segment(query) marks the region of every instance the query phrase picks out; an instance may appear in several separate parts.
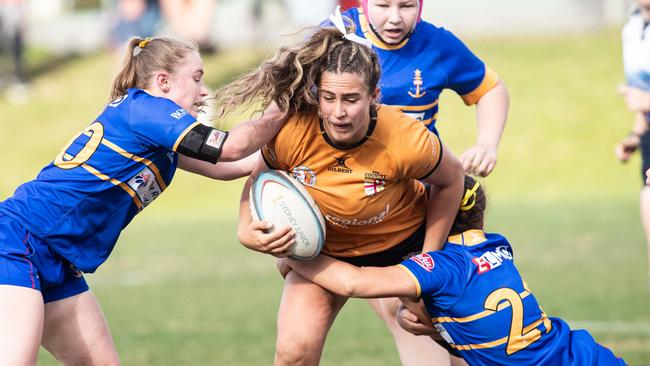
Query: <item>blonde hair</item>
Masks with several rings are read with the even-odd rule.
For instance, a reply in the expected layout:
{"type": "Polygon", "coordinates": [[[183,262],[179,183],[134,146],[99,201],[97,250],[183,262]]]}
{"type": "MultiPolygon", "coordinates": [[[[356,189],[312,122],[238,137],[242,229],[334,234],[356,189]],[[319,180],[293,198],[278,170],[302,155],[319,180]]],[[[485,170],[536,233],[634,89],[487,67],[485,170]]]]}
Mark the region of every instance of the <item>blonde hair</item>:
{"type": "Polygon", "coordinates": [[[129,88],[147,88],[149,80],[152,75],[155,71],[162,70],[171,73],[175,73],[177,66],[192,52],[198,52],[198,48],[195,44],[187,43],[177,40],[169,38],[149,38],[145,39],[134,37],[127,44],[127,48],[122,69],[114,79],[110,96],[111,101],[116,99],[126,94],[129,88]]]}
{"type": "Polygon", "coordinates": [[[372,49],[360,44],[344,39],[341,32],[333,27],[308,28],[311,32],[307,39],[293,46],[281,47],[278,52],[255,70],[239,78],[218,90],[215,97],[217,103],[220,107],[221,114],[229,113],[240,105],[249,105],[253,103],[261,103],[263,109],[274,101],[285,114],[304,113],[318,113],[318,101],[316,93],[322,73],[326,71],[336,73],[351,73],[361,76],[370,93],[374,92],[380,77],[380,67],[376,55],[372,49]]]}

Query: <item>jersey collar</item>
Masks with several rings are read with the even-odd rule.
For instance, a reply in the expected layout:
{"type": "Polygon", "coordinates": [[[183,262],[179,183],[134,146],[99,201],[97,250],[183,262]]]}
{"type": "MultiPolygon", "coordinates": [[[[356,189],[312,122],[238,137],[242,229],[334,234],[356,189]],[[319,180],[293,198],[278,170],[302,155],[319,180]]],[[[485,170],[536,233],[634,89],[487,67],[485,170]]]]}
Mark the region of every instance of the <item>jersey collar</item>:
{"type": "Polygon", "coordinates": [[[485,234],[483,230],[476,229],[472,229],[464,232],[460,234],[451,236],[448,238],[448,242],[454,244],[467,246],[471,246],[479,244],[487,240],[485,234]]]}
{"type": "Polygon", "coordinates": [[[412,30],[399,44],[393,45],[385,43],[376,33],[365,17],[363,8],[359,8],[359,15],[358,17],[361,28],[365,38],[371,41],[373,45],[381,49],[388,50],[396,50],[401,48],[405,46],[408,42],[413,32],[412,30]]]}

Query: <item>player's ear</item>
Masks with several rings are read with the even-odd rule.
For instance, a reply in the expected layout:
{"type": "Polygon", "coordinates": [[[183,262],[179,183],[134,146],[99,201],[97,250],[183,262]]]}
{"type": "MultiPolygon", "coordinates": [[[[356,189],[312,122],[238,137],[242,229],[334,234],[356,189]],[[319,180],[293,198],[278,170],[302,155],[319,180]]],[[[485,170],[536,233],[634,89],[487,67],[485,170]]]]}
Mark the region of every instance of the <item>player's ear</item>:
{"type": "Polygon", "coordinates": [[[169,74],[163,71],[159,71],[161,72],[156,72],[154,75],[154,82],[157,88],[166,93],[170,91],[170,85],[169,74]]]}
{"type": "Polygon", "coordinates": [[[378,87],[377,86],[371,96],[372,100],[373,103],[376,104],[379,102],[380,88],[378,87]]]}

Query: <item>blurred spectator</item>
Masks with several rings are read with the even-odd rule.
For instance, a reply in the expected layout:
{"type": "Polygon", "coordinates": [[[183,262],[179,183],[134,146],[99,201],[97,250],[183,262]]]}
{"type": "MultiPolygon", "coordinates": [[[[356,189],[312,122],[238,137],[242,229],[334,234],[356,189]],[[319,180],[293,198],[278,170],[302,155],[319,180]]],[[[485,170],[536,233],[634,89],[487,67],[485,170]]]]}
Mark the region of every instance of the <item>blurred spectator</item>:
{"type": "Polygon", "coordinates": [[[2,70],[0,76],[0,87],[6,88],[5,95],[10,102],[18,104],[22,104],[28,102],[28,93],[24,62],[24,34],[26,27],[26,1],[22,0],[0,0],[0,23],[1,35],[0,39],[2,52],[2,70]]]}
{"type": "MultiPolygon", "coordinates": [[[[650,130],[649,126],[650,120],[650,0],[637,0],[636,8],[629,18],[622,32],[624,70],[627,84],[619,87],[619,92],[623,97],[629,110],[635,114],[631,132],[616,145],[615,153],[619,160],[626,162],[636,150],[640,150],[642,162],[641,172],[642,182],[646,181],[646,172],[650,167],[650,130]]],[[[646,235],[647,257],[648,290],[650,291],[650,187],[645,185],[641,187],[640,198],[641,221],[646,235]]]]}
{"type": "Polygon", "coordinates": [[[110,44],[111,48],[116,49],[123,45],[126,41],[135,36],[143,38],[153,36],[157,34],[160,24],[160,13],[158,0],[118,0],[114,3],[115,11],[115,17],[110,32],[110,44]]]}
{"type": "Polygon", "coordinates": [[[160,6],[168,28],[167,30],[172,36],[179,37],[183,39],[196,42],[198,44],[201,51],[210,53],[216,51],[216,47],[210,36],[211,32],[213,19],[218,0],[159,0],[160,6]]]}

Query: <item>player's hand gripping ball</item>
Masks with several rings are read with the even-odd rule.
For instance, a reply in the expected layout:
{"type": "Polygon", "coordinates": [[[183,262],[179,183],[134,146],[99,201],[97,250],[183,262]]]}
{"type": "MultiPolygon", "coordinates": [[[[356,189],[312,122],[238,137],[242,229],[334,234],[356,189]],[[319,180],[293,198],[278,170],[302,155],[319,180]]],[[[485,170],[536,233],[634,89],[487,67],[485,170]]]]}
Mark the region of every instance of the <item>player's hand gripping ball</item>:
{"type": "Polygon", "coordinates": [[[276,170],[262,172],[253,183],[250,190],[250,211],[254,220],[271,222],[274,227],[290,226],[296,234],[295,243],[291,249],[291,258],[299,260],[307,260],[312,259],[320,253],[325,241],[325,220],[316,203],[301,183],[284,172],[276,170]]]}

